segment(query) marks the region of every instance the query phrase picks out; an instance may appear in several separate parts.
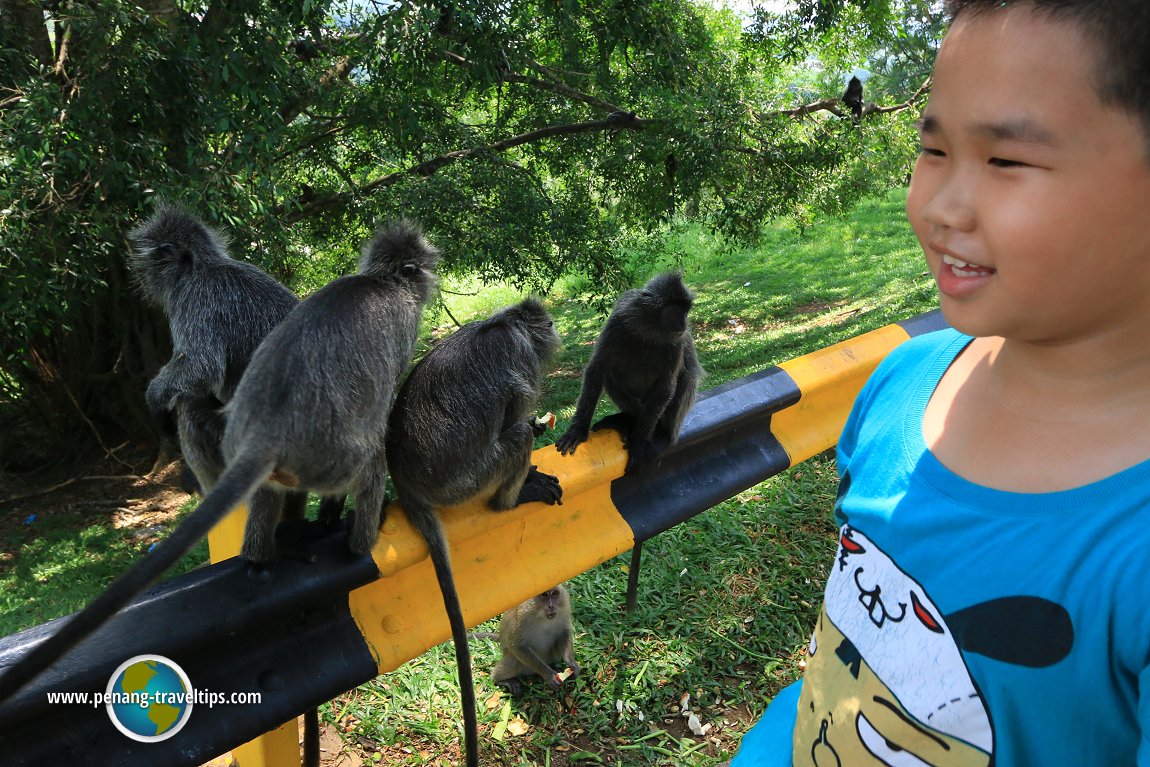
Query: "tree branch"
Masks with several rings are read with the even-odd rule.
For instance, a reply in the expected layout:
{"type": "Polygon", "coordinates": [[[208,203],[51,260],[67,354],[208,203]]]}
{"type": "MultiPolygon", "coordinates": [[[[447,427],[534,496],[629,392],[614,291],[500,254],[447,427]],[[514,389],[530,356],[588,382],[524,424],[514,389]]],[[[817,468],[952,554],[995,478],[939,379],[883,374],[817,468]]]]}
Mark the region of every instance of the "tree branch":
{"type": "Polygon", "coordinates": [[[294,121],[298,116],[318,99],[320,95],[329,90],[339,82],[346,80],[356,64],[356,59],[350,56],[345,56],[337,60],[321,77],[317,85],[282,107],[280,113],[285,125],[294,121]]]}
{"type": "MultiPolygon", "coordinates": [[[[768,119],[778,116],[786,116],[796,118],[800,118],[817,111],[827,111],[839,117],[845,117],[845,113],[839,108],[842,103],[840,98],[826,98],[791,109],[768,112],[757,115],[758,119],[768,119]]],[[[863,105],[862,118],[872,114],[889,114],[899,112],[914,106],[925,94],[929,92],[932,84],[932,78],[928,77],[913,95],[909,99],[902,103],[890,106],[880,106],[874,103],[868,102],[863,105]]]]}
{"type": "MultiPolygon", "coordinates": [[[[590,95],[562,83],[551,80],[546,80],[503,70],[500,74],[502,81],[524,84],[534,88],[549,91],[589,105],[609,113],[621,111],[618,106],[606,101],[590,95]]],[[[466,69],[474,68],[475,63],[449,51],[444,50],[437,53],[437,57],[444,61],[466,69]]]]}
{"type": "Polygon", "coordinates": [[[68,60],[70,47],[74,30],[74,26],[69,24],[65,30],[63,35],[57,47],[57,55],[54,69],[54,73],[56,77],[63,81],[66,75],[65,65],[68,60]]]}
{"type": "MultiPolygon", "coordinates": [[[[344,55],[337,58],[322,76],[317,84],[281,106],[280,114],[285,124],[289,124],[309,108],[326,92],[339,83],[347,80],[360,59],[360,55],[344,55]]],[[[306,63],[322,55],[330,55],[333,51],[350,44],[357,44],[368,39],[366,35],[356,33],[347,35],[316,40],[304,38],[297,39],[288,46],[298,59],[306,63]]]]}
{"type": "Polygon", "coordinates": [[[175,0],[136,0],[136,4],[147,12],[149,16],[168,24],[181,18],[181,12],[177,6],[175,0]]]}
{"type": "Polygon", "coordinates": [[[428,177],[446,166],[484,154],[505,151],[514,147],[556,137],[599,131],[624,129],[640,130],[658,122],[653,120],[644,120],[617,111],[604,120],[552,126],[507,138],[485,146],[453,151],[403,170],[395,171],[373,180],[355,189],[314,198],[296,210],[290,212],[284,205],[277,208],[276,215],[283,217],[285,223],[289,224],[347,204],[357,197],[368,195],[413,175],[428,177]]]}

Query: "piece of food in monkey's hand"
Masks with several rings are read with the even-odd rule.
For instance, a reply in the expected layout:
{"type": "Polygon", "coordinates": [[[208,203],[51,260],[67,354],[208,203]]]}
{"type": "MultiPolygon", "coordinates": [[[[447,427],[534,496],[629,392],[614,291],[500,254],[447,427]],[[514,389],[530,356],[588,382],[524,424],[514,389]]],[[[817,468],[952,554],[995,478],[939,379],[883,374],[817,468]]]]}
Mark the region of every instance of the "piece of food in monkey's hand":
{"type": "Polygon", "coordinates": [[[549,412],[542,416],[537,416],[531,419],[530,424],[532,432],[535,437],[540,437],[549,429],[553,429],[557,418],[553,413],[549,412]]]}
{"type": "Polygon", "coordinates": [[[556,673],[555,678],[556,676],[557,681],[561,683],[566,681],[567,679],[571,677],[574,671],[569,667],[560,672],[556,673]]]}

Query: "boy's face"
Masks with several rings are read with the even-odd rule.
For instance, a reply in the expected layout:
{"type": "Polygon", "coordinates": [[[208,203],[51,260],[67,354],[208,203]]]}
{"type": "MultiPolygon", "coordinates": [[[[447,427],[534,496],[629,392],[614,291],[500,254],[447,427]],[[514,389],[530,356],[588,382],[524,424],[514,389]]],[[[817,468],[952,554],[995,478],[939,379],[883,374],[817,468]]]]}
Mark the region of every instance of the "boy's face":
{"type": "Polygon", "coordinates": [[[1126,328],[1150,329],[1150,164],[1145,134],[1138,120],[1100,101],[1090,79],[1096,68],[1094,47],[1073,26],[1036,16],[1023,6],[959,18],[947,35],[937,57],[932,94],[922,120],[922,152],[915,167],[906,204],[908,216],[938,284],[943,312],[952,325],[969,334],[1046,342],[1070,342],[1126,328]]]}

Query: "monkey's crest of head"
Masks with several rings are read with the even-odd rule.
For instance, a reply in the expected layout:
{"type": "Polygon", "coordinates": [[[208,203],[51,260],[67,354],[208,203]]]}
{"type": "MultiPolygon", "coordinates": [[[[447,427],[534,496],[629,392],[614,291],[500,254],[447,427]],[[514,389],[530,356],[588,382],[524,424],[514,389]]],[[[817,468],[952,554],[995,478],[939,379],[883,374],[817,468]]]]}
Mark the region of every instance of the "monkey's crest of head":
{"type": "Polygon", "coordinates": [[[527,335],[540,361],[548,360],[559,348],[561,340],[554,326],[554,322],[539,298],[532,296],[519,303],[504,309],[491,319],[500,318],[520,327],[527,335]]]}
{"type": "Polygon", "coordinates": [[[178,205],[164,202],[159,204],[151,217],[128,234],[133,247],[131,267],[142,289],[149,299],[166,307],[170,304],[171,295],[181,280],[199,265],[227,260],[228,238],[178,205]]]}
{"type": "Polygon", "coordinates": [[[426,239],[420,226],[407,219],[402,219],[396,222],[379,227],[368,242],[362,247],[359,263],[359,273],[409,286],[417,292],[421,301],[426,301],[438,282],[435,271],[440,259],[440,251],[426,239]]]}
{"type": "Polygon", "coordinates": [[[688,331],[687,316],[693,304],[694,296],[684,283],[681,272],[671,271],[656,276],[639,289],[626,292],[616,306],[616,311],[629,320],[628,326],[634,331],[653,341],[676,341],[688,331]]]}

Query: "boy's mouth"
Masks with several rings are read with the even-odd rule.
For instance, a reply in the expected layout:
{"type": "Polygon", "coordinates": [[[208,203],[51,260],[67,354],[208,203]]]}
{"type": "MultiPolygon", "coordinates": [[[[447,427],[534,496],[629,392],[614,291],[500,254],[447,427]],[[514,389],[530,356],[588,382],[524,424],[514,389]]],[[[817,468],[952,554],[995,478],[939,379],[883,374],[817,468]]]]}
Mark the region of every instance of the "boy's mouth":
{"type": "Polygon", "coordinates": [[[967,262],[944,253],[942,256],[942,262],[951,268],[952,273],[959,277],[978,277],[988,275],[996,271],[992,268],[967,262]]]}

